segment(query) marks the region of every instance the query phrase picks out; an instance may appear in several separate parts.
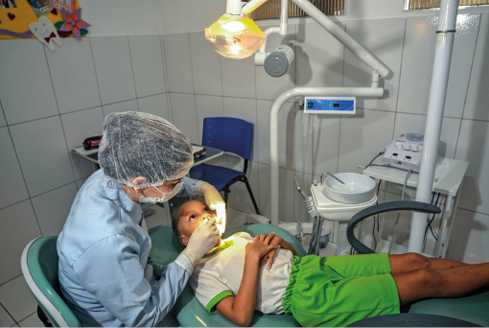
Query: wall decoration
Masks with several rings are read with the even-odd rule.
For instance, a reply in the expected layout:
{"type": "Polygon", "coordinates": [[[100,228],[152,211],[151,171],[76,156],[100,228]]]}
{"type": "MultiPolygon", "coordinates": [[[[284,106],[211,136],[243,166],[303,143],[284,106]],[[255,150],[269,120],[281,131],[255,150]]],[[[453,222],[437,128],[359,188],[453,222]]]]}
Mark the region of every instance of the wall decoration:
{"type": "Polygon", "coordinates": [[[49,8],[52,10],[58,9],[61,10],[65,10],[71,13],[76,9],[76,0],[49,0],[49,8]]]}
{"type": "Polygon", "coordinates": [[[65,10],[62,10],[63,17],[65,21],[59,28],[60,32],[70,32],[79,40],[81,40],[81,30],[85,28],[91,26],[81,19],[81,9],[76,9],[72,14],[65,10]]]}
{"type": "Polygon", "coordinates": [[[48,25],[48,19],[55,28],[54,32],[50,26],[49,35],[42,36],[38,33],[38,39],[48,47],[50,51],[54,51],[54,46],[53,42],[61,46],[61,38],[70,37],[75,37],[79,40],[88,33],[87,29],[90,25],[81,19],[81,11],[78,0],[0,0],[0,39],[31,38],[37,37],[31,27],[31,23],[33,23],[32,28],[41,28],[44,24],[48,25]],[[47,20],[41,19],[44,16],[47,20]],[[55,36],[51,36],[52,31],[55,36]]]}
{"type": "Polygon", "coordinates": [[[42,43],[46,45],[51,52],[55,51],[54,42],[59,46],[62,46],[62,42],[60,37],[55,27],[51,21],[47,17],[43,16],[39,18],[39,22],[33,22],[29,24],[29,28],[36,38],[42,43]]]}
{"type": "Polygon", "coordinates": [[[34,12],[37,17],[40,17],[49,13],[50,11],[49,4],[49,0],[28,0],[28,2],[34,12]]]}

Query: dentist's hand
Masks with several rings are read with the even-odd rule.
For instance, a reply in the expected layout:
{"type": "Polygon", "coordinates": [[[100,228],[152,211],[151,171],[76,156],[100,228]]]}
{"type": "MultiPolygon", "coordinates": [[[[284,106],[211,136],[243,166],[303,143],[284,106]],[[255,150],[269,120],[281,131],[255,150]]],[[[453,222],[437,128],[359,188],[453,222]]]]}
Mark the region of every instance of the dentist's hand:
{"type": "Polygon", "coordinates": [[[224,233],[226,226],[226,215],[225,204],[220,194],[215,187],[208,183],[203,183],[199,189],[199,195],[204,197],[205,201],[209,208],[216,211],[217,217],[217,227],[220,234],[224,233]]]}
{"type": "Polygon", "coordinates": [[[216,226],[216,220],[213,218],[208,221],[206,221],[194,231],[189,240],[186,248],[181,253],[188,257],[194,267],[200,259],[216,245],[219,240],[219,233],[216,226]]]}
{"type": "Polygon", "coordinates": [[[220,203],[215,203],[209,206],[211,209],[216,211],[217,223],[217,230],[218,228],[220,234],[222,235],[225,231],[226,225],[226,214],[225,203],[223,202],[218,202],[220,203]]]}

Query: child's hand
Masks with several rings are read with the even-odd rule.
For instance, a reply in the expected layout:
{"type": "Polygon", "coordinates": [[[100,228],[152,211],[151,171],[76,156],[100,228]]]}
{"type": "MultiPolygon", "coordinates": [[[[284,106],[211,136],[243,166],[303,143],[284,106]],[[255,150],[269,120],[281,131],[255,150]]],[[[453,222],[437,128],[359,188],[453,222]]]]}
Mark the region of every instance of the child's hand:
{"type": "MultiPolygon", "coordinates": [[[[267,264],[267,269],[271,269],[273,262],[274,257],[276,253],[276,249],[273,249],[261,259],[260,267],[265,263],[267,259],[269,259],[268,266],[267,264]]],[[[274,234],[274,235],[271,241],[270,240],[270,245],[275,245],[279,246],[276,248],[281,248],[282,243],[283,239],[279,236],[274,234]]]]}
{"type": "MultiPolygon", "coordinates": [[[[246,256],[254,258],[260,260],[263,256],[267,255],[270,251],[275,249],[280,246],[271,242],[276,234],[272,232],[270,235],[264,234],[260,236],[255,236],[254,241],[246,245],[246,256]]],[[[260,267],[264,263],[260,262],[260,267]]]]}

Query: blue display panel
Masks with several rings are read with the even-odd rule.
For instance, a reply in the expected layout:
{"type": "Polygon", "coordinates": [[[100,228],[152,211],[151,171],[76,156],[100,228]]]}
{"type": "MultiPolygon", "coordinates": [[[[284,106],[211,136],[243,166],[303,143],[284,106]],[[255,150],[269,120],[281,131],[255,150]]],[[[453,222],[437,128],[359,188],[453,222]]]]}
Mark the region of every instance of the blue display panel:
{"type": "Polygon", "coordinates": [[[304,110],[305,113],[326,114],[355,114],[356,102],[356,97],[305,97],[304,110]]]}

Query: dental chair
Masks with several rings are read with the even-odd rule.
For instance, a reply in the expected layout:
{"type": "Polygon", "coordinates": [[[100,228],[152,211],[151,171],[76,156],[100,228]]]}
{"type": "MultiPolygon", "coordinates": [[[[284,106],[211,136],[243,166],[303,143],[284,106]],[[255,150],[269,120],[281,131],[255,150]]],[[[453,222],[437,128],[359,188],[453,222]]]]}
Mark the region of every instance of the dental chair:
{"type": "MultiPolygon", "coordinates": [[[[359,327],[378,326],[376,327],[399,326],[403,327],[412,326],[423,326],[427,327],[440,326],[450,326],[454,327],[467,326],[480,326],[489,327],[489,288],[485,287],[466,296],[454,298],[433,298],[412,302],[401,307],[401,314],[388,316],[365,319],[351,325],[359,327]]],[[[404,210],[435,214],[440,213],[440,209],[436,206],[430,204],[414,201],[397,201],[378,204],[362,210],[352,217],[348,224],[347,231],[347,238],[350,244],[361,254],[368,254],[376,252],[358,240],[354,233],[355,228],[361,221],[378,214],[387,212],[404,210]]]]}
{"type": "MultiPolygon", "coordinates": [[[[178,299],[174,311],[181,326],[188,327],[202,327],[206,326],[215,327],[240,327],[218,313],[211,315],[201,304],[195,297],[191,289],[188,284],[178,299]]],[[[150,255],[153,261],[155,274],[160,275],[164,268],[177,257],[184,248],[173,233],[171,226],[165,226],[163,225],[154,227],[149,230],[153,245],[150,255]]],[[[287,231],[279,227],[266,224],[253,224],[232,229],[227,231],[223,234],[223,238],[226,238],[237,232],[246,232],[253,236],[261,234],[274,232],[294,247],[301,257],[307,254],[298,241],[287,231]]],[[[284,314],[280,315],[270,315],[260,313],[255,311],[250,327],[264,327],[268,326],[277,327],[298,327],[300,326],[291,315],[284,314]]]]}
{"type": "Polygon", "coordinates": [[[46,236],[37,238],[30,242],[24,249],[21,259],[21,268],[25,279],[30,289],[38,303],[37,313],[39,318],[46,327],[81,327],[81,323],[73,312],[63,300],[59,286],[58,273],[58,256],[56,248],[56,244],[57,236],[46,236]]]}

